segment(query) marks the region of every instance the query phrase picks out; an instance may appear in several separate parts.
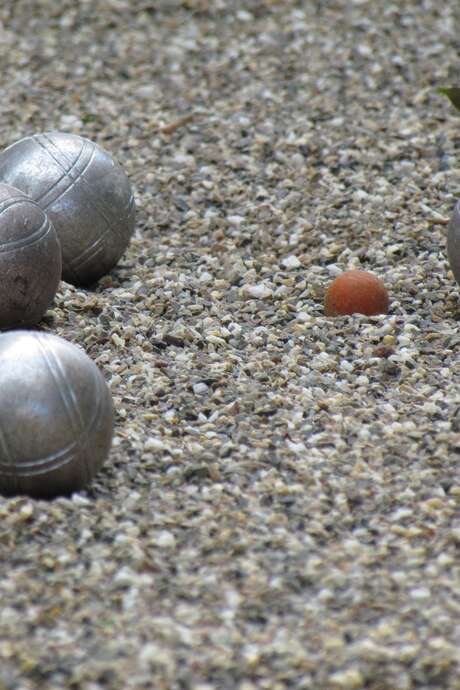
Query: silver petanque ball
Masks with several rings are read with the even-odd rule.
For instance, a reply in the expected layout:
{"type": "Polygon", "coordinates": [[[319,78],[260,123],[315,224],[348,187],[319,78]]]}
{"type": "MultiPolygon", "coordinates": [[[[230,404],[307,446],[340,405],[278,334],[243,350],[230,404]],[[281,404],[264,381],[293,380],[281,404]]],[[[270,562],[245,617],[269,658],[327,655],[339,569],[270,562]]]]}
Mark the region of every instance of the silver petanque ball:
{"type": "Polygon", "coordinates": [[[0,329],[7,329],[33,325],[39,322],[54,298],[61,278],[61,248],[52,223],[41,207],[19,190],[8,185],[0,183],[0,329]]]}
{"type": "Polygon", "coordinates": [[[447,249],[449,264],[456,280],[460,285],[460,201],[458,201],[455,206],[448,228],[448,234],[447,249]]]}
{"type": "Polygon", "coordinates": [[[130,182],[120,165],[94,142],[74,134],[53,132],[28,136],[12,144],[0,154],[0,181],[10,184],[22,190],[43,208],[49,216],[57,232],[62,248],[62,276],[64,280],[76,285],[89,285],[111,270],[127,248],[134,230],[135,214],[135,204],[130,182]]]}
{"type": "Polygon", "coordinates": [[[35,497],[49,498],[60,495],[67,495],[84,487],[96,474],[109,452],[113,433],[113,409],[110,391],[99,369],[83,351],[57,336],[38,332],[17,330],[0,335],[0,493],[7,495],[25,494],[35,497]]]}

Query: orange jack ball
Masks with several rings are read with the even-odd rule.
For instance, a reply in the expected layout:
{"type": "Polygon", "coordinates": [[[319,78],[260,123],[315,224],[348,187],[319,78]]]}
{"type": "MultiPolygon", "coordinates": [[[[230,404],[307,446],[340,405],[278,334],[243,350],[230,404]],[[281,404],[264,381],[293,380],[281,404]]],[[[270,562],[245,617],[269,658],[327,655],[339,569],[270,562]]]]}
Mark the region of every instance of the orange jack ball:
{"type": "Polygon", "coordinates": [[[339,275],[331,284],[326,292],[324,304],[326,316],[361,314],[369,316],[388,313],[389,305],[389,298],[387,290],[381,280],[369,272],[357,270],[350,270],[339,275]]]}

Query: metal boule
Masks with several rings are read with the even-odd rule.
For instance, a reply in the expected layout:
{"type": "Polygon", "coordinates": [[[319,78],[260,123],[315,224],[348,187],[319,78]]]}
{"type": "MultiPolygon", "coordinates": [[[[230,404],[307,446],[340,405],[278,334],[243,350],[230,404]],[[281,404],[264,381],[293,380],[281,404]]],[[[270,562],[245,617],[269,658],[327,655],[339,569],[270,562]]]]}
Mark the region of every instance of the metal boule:
{"type": "Polygon", "coordinates": [[[0,329],[5,329],[31,326],[39,322],[55,297],[61,275],[61,248],[54,228],[49,218],[42,208],[21,191],[6,184],[0,183],[0,329]]]}
{"type": "Polygon", "coordinates": [[[449,264],[456,281],[460,284],[460,200],[455,205],[448,228],[447,249],[449,264]]]}
{"type": "Polygon", "coordinates": [[[18,330],[0,335],[0,493],[7,495],[25,494],[35,497],[49,498],[60,495],[66,495],[84,488],[98,471],[109,453],[113,430],[113,407],[111,393],[99,369],[82,350],[59,337],[51,334],[18,330]]]}
{"type": "Polygon", "coordinates": [[[67,133],[52,132],[28,136],[12,144],[0,154],[0,182],[4,182],[19,188],[41,206],[53,223],[62,247],[62,276],[65,281],[77,285],[90,285],[112,269],[127,248],[134,230],[135,214],[135,204],[130,181],[121,167],[111,156],[95,143],[78,135],[67,133]]]}

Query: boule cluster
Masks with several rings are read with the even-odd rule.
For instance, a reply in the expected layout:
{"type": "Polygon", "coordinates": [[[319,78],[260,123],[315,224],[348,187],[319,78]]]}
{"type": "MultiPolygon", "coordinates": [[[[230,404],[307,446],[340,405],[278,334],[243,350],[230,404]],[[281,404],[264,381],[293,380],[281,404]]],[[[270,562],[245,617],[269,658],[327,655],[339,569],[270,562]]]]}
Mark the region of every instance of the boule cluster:
{"type": "Polygon", "coordinates": [[[130,183],[121,166],[106,152],[95,143],[78,135],[57,132],[38,134],[26,137],[11,145],[0,154],[0,180],[20,189],[44,209],[54,225],[62,247],[62,276],[65,281],[75,285],[91,285],[113,268],[127,247],[134,229],[135,212],[134,199],[130,183]]]}
{"type": "Polygon", "coordinates": [[[61,278],[75,285],[91,285],[112,269],[127,248],[134,230],[135,206],[130,182],[120,165],[94,142],[73,134],[55,132],[29,135],[0,152],[0,331],[10,331],[0,335],[0,494],[22,494],[46,498],[68,494],[83,488],[94,476],[109,453],[113,430],[113,409],[110,391],[97,367],[81,349],[54,335],[24,330],[39,323],[55,296],[61,278]]]}

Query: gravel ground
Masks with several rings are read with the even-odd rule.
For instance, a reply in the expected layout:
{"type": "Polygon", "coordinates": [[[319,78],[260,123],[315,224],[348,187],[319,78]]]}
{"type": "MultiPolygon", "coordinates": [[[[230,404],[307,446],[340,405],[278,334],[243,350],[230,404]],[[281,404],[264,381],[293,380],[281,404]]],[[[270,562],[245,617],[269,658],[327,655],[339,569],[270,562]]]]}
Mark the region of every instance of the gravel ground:
{"type": "Polygon", "coordinates": [[[24,498],[0,499],[0,690],[141,690],[395,690],[460,688],[460,451],[459,292],[446,261],[446,225],[460,187],[458,116],[436,87],[450,84],[458,58],[459,3],[433,0],[382,2],[367,0],[80,0],[5,0],[0,6],[2,84],[0,146],[41,129],[71,131],[92,138],[117,157],[133,181],[139,211],[135,239],[117,269],[87,292],[64,284],[42,327],[81,345],[100,366],[113,391],[117,414],[114,448],[109,460],[87,492],[47,503],[24,498]],[[389,316],[325,318],[322,303],[325,288],[338,273],[349,268],[369,269],[384,280],[392,297],[389,316]]]}

